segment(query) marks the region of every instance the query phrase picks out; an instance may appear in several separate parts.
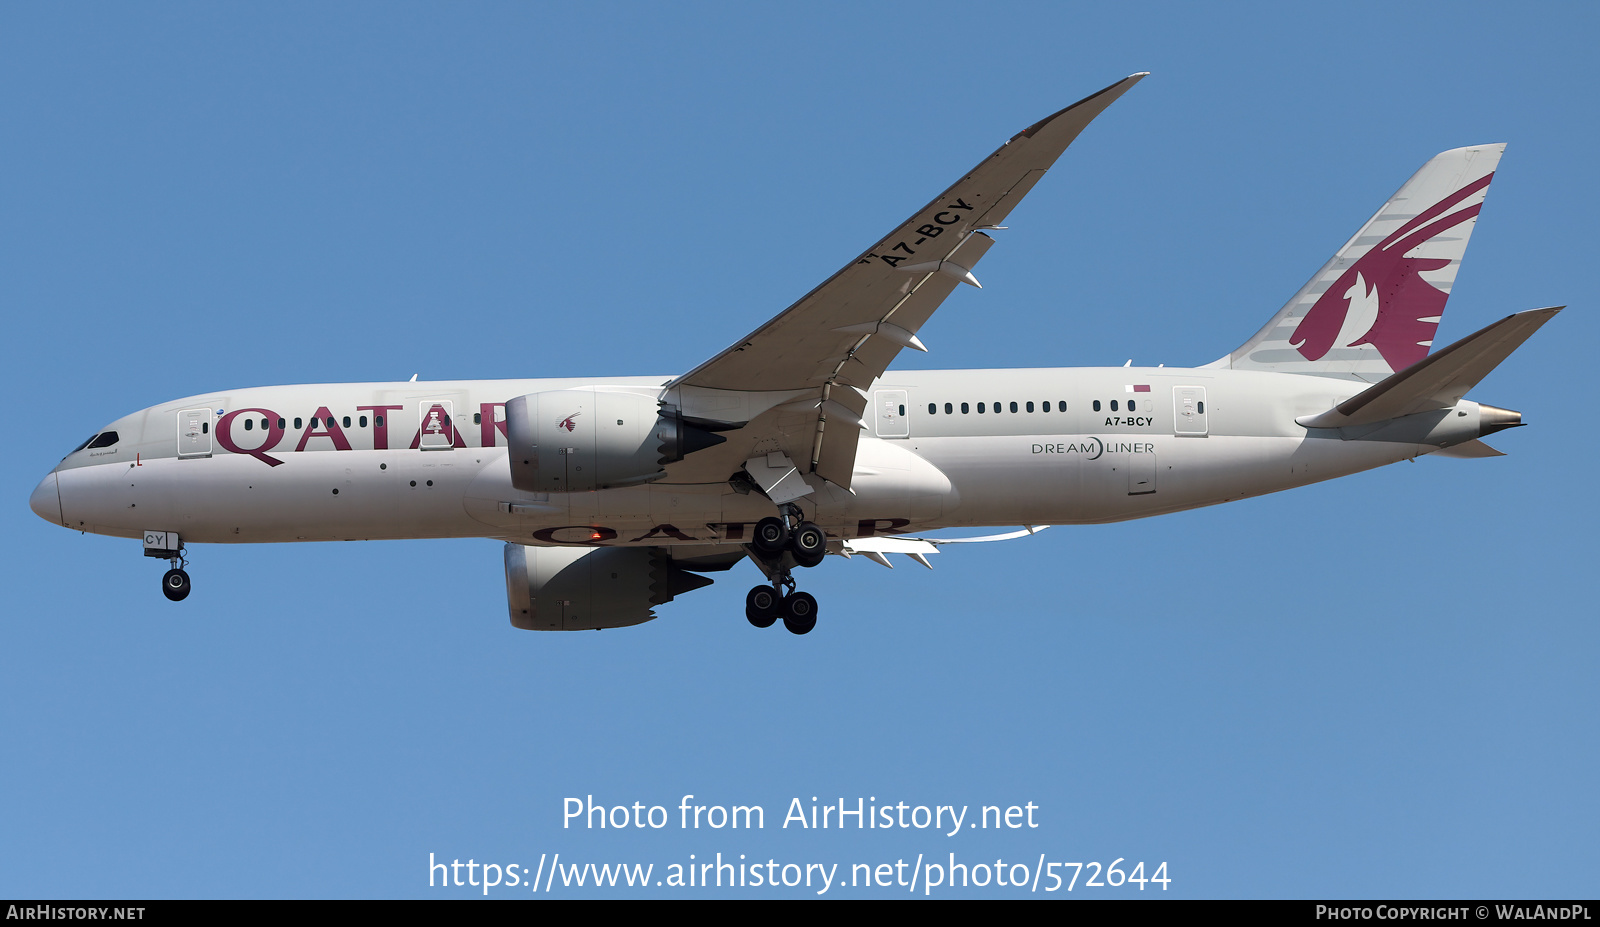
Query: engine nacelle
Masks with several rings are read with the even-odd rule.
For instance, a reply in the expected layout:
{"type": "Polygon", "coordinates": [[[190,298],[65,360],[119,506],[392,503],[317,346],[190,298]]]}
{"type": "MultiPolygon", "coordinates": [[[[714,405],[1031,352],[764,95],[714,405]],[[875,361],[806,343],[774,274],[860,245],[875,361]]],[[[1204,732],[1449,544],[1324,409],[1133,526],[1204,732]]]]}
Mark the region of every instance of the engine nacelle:
{"type": "Polygon", "coordinates": [[[531,547],[509,542],[504,550],[510,623],[525,630],[585,630],[633,626],[656,618],[651,607],[669,602],[677,595],[712,583],[712,579],[674,567],[668,554],[659,548],[601,548],[531,547]]]}
{"type": "Polygon", "coordinates": [[[676,410],[663,410],[655,398],[639,394],[588,389],[568,389],[533,393],[510,400],[505,406],[512,486],[526,492],[579,492],[621,487],[652,481],[665,475],[664,465],[683,458],[686,454],[727,440],[704,427],[684,419],[676,410]]]}

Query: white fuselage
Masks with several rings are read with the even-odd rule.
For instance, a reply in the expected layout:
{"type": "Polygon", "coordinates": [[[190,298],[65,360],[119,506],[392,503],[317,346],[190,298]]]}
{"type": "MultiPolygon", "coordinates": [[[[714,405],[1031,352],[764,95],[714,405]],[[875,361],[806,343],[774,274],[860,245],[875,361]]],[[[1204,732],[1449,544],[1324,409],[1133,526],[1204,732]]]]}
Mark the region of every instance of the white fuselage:
{"type": "MultiPolygon", "coordinates": [[[[116,443],[70,454],[35,493],[36,509],[54,481],[62,524],[75,529],[130,538],[149,530],[177,531],[187,543],[261,542],[478,536],[532,544],[670,545],[743,543],[751,525],[774,509],[761,494],[736,492],[722,473],[698,482],[660,481],[597,492],[529,494],[511,487],[502,407],[513,396],[593,384],[641,392],[658,392],[668,377],[595,380],[520,380],[284,386],[223,391],[151,407],[106,426],[116,443]]],[[[799,500],[805,514],[837,539],[972,525],[1108,523],[1208,505],[1345,475],[1436,450],[1438,443],[1341,439],[1294,423],[1360,391],[1362,383],[1319,377],[1221,369],[1069,368],[890,372],[872,388],[850,492],[811,477],[815,491],[799,500]]]]}

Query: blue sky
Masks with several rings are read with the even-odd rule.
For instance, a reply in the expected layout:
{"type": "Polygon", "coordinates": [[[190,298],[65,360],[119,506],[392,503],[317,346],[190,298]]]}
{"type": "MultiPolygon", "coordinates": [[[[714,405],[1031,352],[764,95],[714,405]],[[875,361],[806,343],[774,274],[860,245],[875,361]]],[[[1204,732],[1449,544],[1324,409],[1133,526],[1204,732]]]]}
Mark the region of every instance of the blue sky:
{"type": "MultiPolygon", "coordinates": [[[[9,599],[0,646],[0,895],[59,897],[478,897],[478,890],[428,888],[428,856],[534,867],[540,859],[666,865],[715,856],[849,866],[915,859],[1167,862],[1171,896],[1594,896],[1597,756],[1594,433],[1577,403],[1594,349],[1596,14],[1590,6],[906,5],[671,5],[8,5],[0,13],[0,272],[13,450],[0,459],[9,599]],[[819,629],[804,639],[747,626],[740,605],[756,571],[743,566],[633,630],[571,635],[514,632],[506,618],[499,543],[481,540],[195,548],[191,599],[170,605],[134,542],[67,533],[32,516],[24,499],[60,456],[105,422],[146,405],[213,389],[292,382],[675,373],[690,368],[798,298],[1023,126],[1138,69],[1153,73],[1091,127],[1019,209],[984,264],[984,291],[958,291],[921,333],[933,352],[904,366],[996,367],[1206,363],[1244,341],[1431,154],[1464,144],[1509,143],[1438,336],[1446,344],[1516,309],[1571,304],[1472,395],[1523,413],[1532,426],[1496,437],[1504,459],[1420,461],[1228,506],[943,553],[935,570],[832,561],[802,578],[822,603],[819,629]],[[1040,827],[1013,831],[799,831],[778,826],[792,798],[927,805],[1037,805],[1040,827]],[[563,830],[563,798],[676,809],[685,793],[708,805],[761,804],[763,831],[563,830]]],[[[807,889],[743,889],[734,896],[804,896],[807,889]]],[[[1071,895],[1138,896],[1080,884],[1071,895]]]]}

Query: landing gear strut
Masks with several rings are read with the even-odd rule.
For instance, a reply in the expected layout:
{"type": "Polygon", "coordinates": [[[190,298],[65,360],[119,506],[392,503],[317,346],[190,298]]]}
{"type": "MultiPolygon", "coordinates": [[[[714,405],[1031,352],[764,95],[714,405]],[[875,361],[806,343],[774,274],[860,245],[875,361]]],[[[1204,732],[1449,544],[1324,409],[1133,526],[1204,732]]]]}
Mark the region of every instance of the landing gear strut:
{"type": "Polygon", "coordinates": [[[772,582],[752,588],[746,596],[746,617],[757,628],[770,628],[780,617],[791,634],[804,635],[816,626],[817,602],[811,594],[797,591],[789,564],[809,568],[821,563],[826,554],[826,534],[819,526],[804,520],[799,509],[792,505],[784,505],[781,517],[767,517],[756,524],[750,549],[754,559],[772,582]]]}

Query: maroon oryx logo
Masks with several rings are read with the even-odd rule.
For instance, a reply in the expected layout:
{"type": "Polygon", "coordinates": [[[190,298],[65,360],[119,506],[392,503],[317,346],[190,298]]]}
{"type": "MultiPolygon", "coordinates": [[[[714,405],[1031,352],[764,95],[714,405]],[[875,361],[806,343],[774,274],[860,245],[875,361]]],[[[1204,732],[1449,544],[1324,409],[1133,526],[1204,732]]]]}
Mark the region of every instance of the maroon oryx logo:
{"type": "Polygon", "coordinates": [[[582,413],[573,413],[558,423],[558,428],[563,428],[569,432],[575,431],[575,418],[582,413]]]}
{"type": "Polygon", "coordinates": [[[1307,360],[1318,360],[1335,347],[1375,346],[1392,370],[1399,371],[1426,357],[1448,295],[1428,282],[1421,274],[1449,266],[1449,260],[1407,257],[1409,251],[1479,215],[1481,203],[1444,216],[1449,210],[1486,188],[1492,179],[1492,173],[1455,192],[1415,216],[1357,260],[1322,295],[1304,317],[1289,340],[1307,360]]]}

